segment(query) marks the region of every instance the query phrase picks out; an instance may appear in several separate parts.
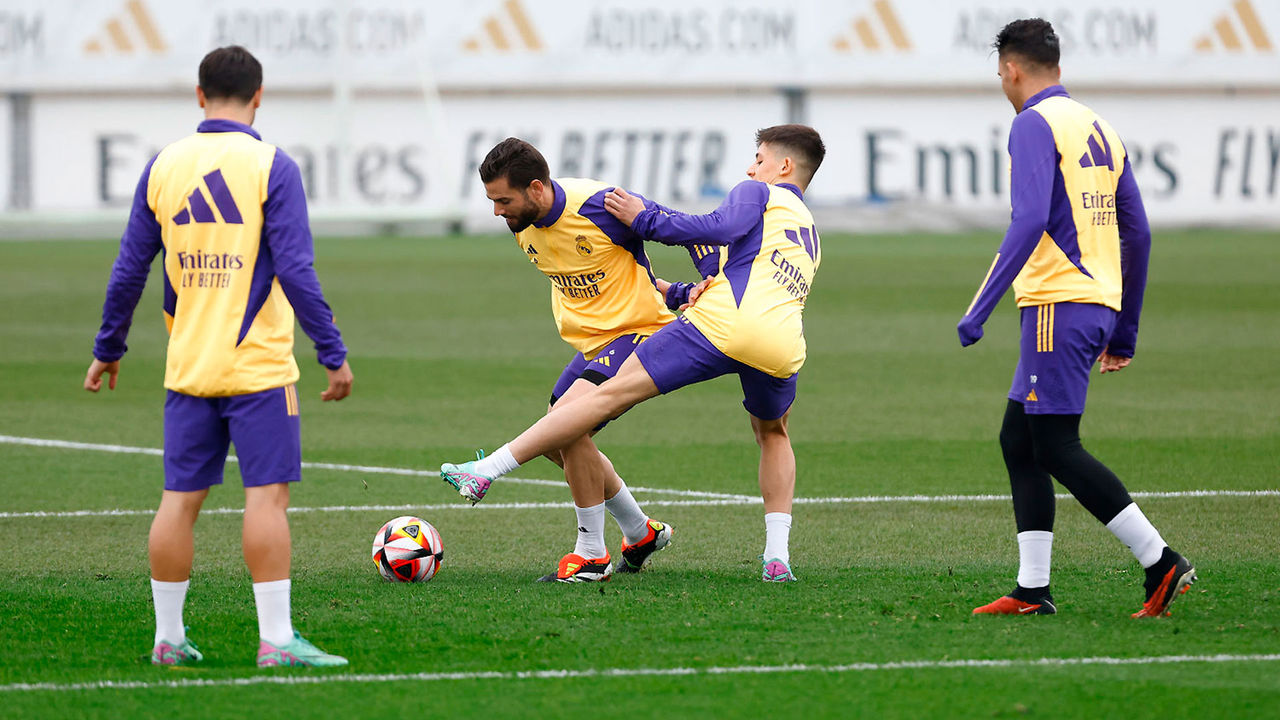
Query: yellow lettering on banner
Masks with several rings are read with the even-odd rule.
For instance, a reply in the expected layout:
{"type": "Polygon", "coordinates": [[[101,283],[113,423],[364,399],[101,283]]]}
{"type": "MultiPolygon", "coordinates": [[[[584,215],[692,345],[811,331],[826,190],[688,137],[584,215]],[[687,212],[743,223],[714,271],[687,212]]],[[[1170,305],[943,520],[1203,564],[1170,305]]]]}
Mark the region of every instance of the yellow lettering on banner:
{"type": "Polygon", "coordinates": [[[1205,53],[1213,52],[1218,44],[1223,49],[1233,53],[1241,52],[1251,47],[1256,51],[1271,53],[1274,47],[1262,21],[1250,0],[1236,0],[1227,11],[1215,18],[1209,31],[1197,37],[1192,47],[1198,52],[1205,53]],[[1244,31],[1248,44],[1235,29],[1237,23],[1244,31]]]}
{"type": "Polygon", "coordinates": [[[484,19],[479,30],[462,41],[463,51],[470,53],[480,53],[486,49],[486,41],[491,49],[502,53],[521,50],[532,52],[542,52],[544,45],[529,15],[525,10],[521,0],[507,0],[500,9],[484,19]]]}
{"type": "Polygon", "coordinates": [[[153,53],[164,53],[169,49],[147,7],[141,0],[129,0],[125,4],[124,13],[107,19],[99,32],[84,43],[83,50],[87,55],[101,55],[109,48],[122,54],[133,55],[138,48],[135,38],[140,35],[142,47],[153,53]]]}
{"type": "Polygon", "coordinates": [[[836,52],[846,53],[859,49],[872,53],[877,53],[890,48],[900,52],[909,52],[913,46],[902,22],[889,0],[876,0],[872,4],[872,12],[854,17],[849,23],[846,30],[831,40],[832,47],[836,52]]]}

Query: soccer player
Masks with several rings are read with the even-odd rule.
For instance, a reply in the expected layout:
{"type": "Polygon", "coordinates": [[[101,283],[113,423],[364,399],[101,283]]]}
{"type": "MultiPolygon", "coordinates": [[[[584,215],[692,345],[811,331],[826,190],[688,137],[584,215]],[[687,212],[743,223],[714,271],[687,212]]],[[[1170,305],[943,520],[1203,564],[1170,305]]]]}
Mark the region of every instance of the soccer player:
{"type": "Polygon", "coordinates": [[[1124,146],[1112,128],[1092,110],[1072,99],[1060,84],[1059,40],[1049,23],[1039,18],[1013,21],[1001,30],[994,43],[1003,90],[1017,112],[1010,131],[1012,220],[996,257],[958,328],[961,345],[968,346],[982,338],[984,321],[1012,283],[1021,315],[1021,349],[999,438],[1010,478],[1020,558],[1016,590],[973,612],[977,614],[1053,614],[1056,610],[1049,587],[1055,501],[1051,476],[1058,480],[1133,553],[1146,571],[1146,601],[1134,618],[1164,615],[1170,603],[1196,579],[1195,569],[1168,545],[1134,502],[1117,476],[1082,447],[1079,432],[1092,364],[1098,360],[1102,374],[1126,368],[1134,354],[1151,244],[1146,214],[1124,146]]]}
{"type": "Polygon", "coordinates": [[[148,537],[156,626],[151,662],[162,666],[198,663],[203,656],[187,636],[182,616],[194,555],[193,526],[211,486],[221,483],[229,442],[234,442],[245,489],[243,553],[252,577],[259,625],[258,666],[340,666],[347,660],[318,650],[292,628],[290,602],[291,537],[286,515],[290,483],[300,480],[299,370],[292,354],[295,311],[329,377],[323,401],[338,401],[349,395],[353,380],[344,345],[313,268],[313,249],[299,167],[283,150],[262,141],[252,125],[261,100],[262,65],[242,46],[214,49],[201,60],[196,96],[206,115],[194,134],[165,147],[144,168],[107,288],[102,321],[83,388],[98,393],[105,373],[114,391],[132,317],[155,255],[163,252],[164,312],[169,334],[164,385],[168,389],[164,412],[164,491],[148,537]]]}
{"type": "Polygon", "coordinates": [[[774,582],[793,581],[788,546],[796,465],[787,430],[788,413],[795,396],[798,372],[807,355],[801,313],[821,257],[818,235],[802,196],[826,151],[817,132],[803,125],[783,125],[758,131],[756,157],[747,172],[750,179],[734,187],[718,209],[706,215],[687,215],[654,204],[618,188],[605,195],[604,207],[637,235],[670,245],[728,247],[710,255],[718,270],[693,304],[677,321],[666,324],[629,356],[613,378],[550,413],[490,457],[457,465],[445,462],[440,473],[454,482],[485,484],[539,455],[568,445],[598,424],[653,396],[730,373],[738,375],[761,454],[759,481],[765,507],[766,541],[761,579],[774,582]]]}
{"type": "MultiPolygon", "coordinates": [[[[688,283],[668,283],[654,277],[641,238],[607,212],[603,201],[610,186],[594,180],[571,178],[550,179],[548,163],[534,146],[517,138],[508,138],[492,148],[478,169],[495,214],[504,218],[522,252],[550,281],[552,312],[561,336],[576,352],[553,387],[547,412],[571,402],[611,377],[649,336],[675,319],[665,299],[684,298],[693,286],[688,283]]],[[[674,529],[668,524],[649,518],[590,435],[608,419],[563,446],[545,454],[563,469],[575,503],[577,535],[574,551],[562,557],[556,570],[540,581],[585,582],[609,580],[614,568],[604,541],[604,513],[610,512],[624,535],[619,572],[638,572],[651,554],[669,545],[674,529]]],[[[490,478],[459,478],[441,474],[465,498],[478,503],[489,490],[490,478]]]]}

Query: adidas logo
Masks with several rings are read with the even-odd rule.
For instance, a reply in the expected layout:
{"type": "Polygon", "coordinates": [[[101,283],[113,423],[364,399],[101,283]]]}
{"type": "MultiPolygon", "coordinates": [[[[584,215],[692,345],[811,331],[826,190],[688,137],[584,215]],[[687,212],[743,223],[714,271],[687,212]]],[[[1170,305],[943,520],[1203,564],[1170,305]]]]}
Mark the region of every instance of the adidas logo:
{"type": "Polygon", "coordinates": [[[855,17],[851,22],[851,29],[832,39],[832,47],[837,52],[848,53],[858,49],[873,53],[877,53],[890,49],[900,52],[910,51],[913,47],[897,14],[888,0],[876,0],[872,3],[873,13],[855,17]]]}
{"type": "Polygon", "coordinates": [[[518,51],[541,52],[544,46],[520,0],[506,0],[501,9],[485,18],[480,30],[465,39],[462,44],[463,50],[468,53],[480,53],[487,49],[502,52],[518,51]]]}
{"type": "Polygon", "coordinates": [[[160,34],[150,13],[141,0],[129,0],[125,4],[124,13],[108,18],[98,33],[86,41],[83,47],[85,53],[89,55],[103,55],[109,50],[129,56],[142,49],[157,55],[168,51],[168,45],[160,34]]]}
{"type": "Polygon", "coordinates": [[[1031,402],[1038,402],[1038,398],[1036,394],[1035,389],[1032,389],[1024,401],[1031,402]]]}
{"type": "Polygon", "coordinates": [[[1218,16],[1214,21],[1211,30],[1197,37],[1194,43],[1194,49],[1201,53],[1210,53],[1220,50],[1235,53],[1241,52],[1250,47],[1259,52],[1269,53],[1275,51],[1272,43],[1250,0],[1236,0],[1227,11],[1218,16]],[[1243,29],[1243,34],[1236,29],[1243,29]]]}
{"type": "MultiPolygon", "coordinates": [[[[243,224],[243,220],[219,169],[202,177],[223,222],[230,224],[243,224]]],[[[176,225],[186,225],[193,220],[197,223],[214,223],[218,222],[201,188],[197,186],[187,198],[187,206],[182,208],[172,219],[176,225]]]]}
{"type": "Polygon", "coordinates": [[[1105,166],[1110,170],[1114,171],[1115,167],[1110,145],[1098,122],[1092,123],[1097,135],[1091,134],[1087,141],[1088,150],[1080,157],[1079,163],[1081,168],[1101,167],[1105,166]],[[1097,142],[1101,138],[1101,145],[1097,142]]]}

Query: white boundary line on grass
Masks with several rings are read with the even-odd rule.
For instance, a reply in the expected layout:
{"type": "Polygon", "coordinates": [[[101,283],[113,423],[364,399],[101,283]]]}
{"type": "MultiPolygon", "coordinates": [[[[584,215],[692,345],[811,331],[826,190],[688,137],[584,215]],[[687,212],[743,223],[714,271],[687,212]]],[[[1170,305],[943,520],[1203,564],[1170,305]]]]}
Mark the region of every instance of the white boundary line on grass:
{"type": "MultiPolygon", "coordinates": [[[[460,502],[448,504],[350,505],[289,507],[289,513],[314,513],[384,511],[418,513],[448,511],[547,509],[568,509],[573,507],[573,502],[536,502],[484,503],[474,506],[460,502]]],[[[949,503],[1010,501],[1007,495],[914,495],[908,496],[800,497],[794,499],[795,505],[875,504],[890,503],[949,503]]],[[[141,509],[0,512],[0,519],[150,516],[155,513],[155,508],[141,509]]],[[[1193,491],[1135,492],[1130,496],[1141,499],[1159,499],[1213,497],[1280,497],[1280,490],[1191,490],[1193,491]]],[[[664,500],[644,499],[644,505],[648,507],[708,507],[762,505],[762,500],[758,497],[718,499],[664,500]]],[[[242,508],[203,508],[201,515],[240,515],[242,508]]],[[[1057,499],[1069,499],[1070,494],[1058,494],[1057,499]]]]}
{"type": "Polygon", "coordinates": [[[1157,665],[1195,663],[1247,663],[1280,661],[1280,654],[1230,655],[1221,654],[1130,657],[1101,656],[1068,658],[931,660],[831,665],[792,664],[786,665],[731,666],[656,668],[616,668],[579,670],[487,671],[443,673],[383,674],[263,675],[248,677],[216,679],[188,679],[161,681],[103,681],[80,683],[17,683],[0,686],[0,692],[13,692],[168,689],[264,685],[315,685],[337,683],[388,683],[393,682],[607,678],[649,676],[708,676],[801,673],[842,673],[876,671],[994,668],[1157,665]]]}
{"type": "MultiPolygon", "coordinates": [[[[107,444],[86,443],[62,440],[0,435],[0,444],[6,444],[61,449],[107,452],[118,454],[136,454],[163,457],[163,449],[107,444]]],[[[305,469],[325,470],[419,477],[439,477],[439,472],[406,468],[309,462],[304,461],[301,465],[305,469]]],[[[753,496],[705,491],[628,486],[634,491],[690,497],[730,499],[749,499],[753,496]]],[[[500,482],[506,483],[556,487],[565,487],[565,482],[559,481],[504,476],[500,482]]],[[[228,454],[228,462],[238,462],[238,457],[228,454]]]]}
{"type": "MultiPolygon", "coordinates": [[[[1003,502],[1009,501],[1009,495],[986,494],[966,495],[932,495],[821,497],[796,497],[795,504],[833,505],[838,504],[1003,502]]],[[[633,487],[633,491],[698,498],[687,500],[645,500],[645,505],[661,507],[761,505],[763,500],[757,496],[660,488],[633,487]]],[[[87,443],[0,435],[0,443],[51,448],[162,456],[162,449],[87,443]]],[[[291,513],[384,511],[427,512],[473,509],[462,503],[450,504],[348,505],[288,508],[291,513]]],[[[149,516],[156,512],[152,509],[139,509],[0,512],[0,519],[135,516],[149,516]]],[[[1192,490],[1157,492],[1132,492],[1134,498],[1269,497],[1280,497],[1280,490],[1192,490]]],[[[438,477],[435,472],[403,468],[303,462],[305,468],[367,473],[438,477]]],[[[479,504],[474,509],[500,510],[523,509],[565,509],[573,507],[571,502],[515,502],[479,504]]],[[[505,477],[502,481],[560,487],[563,482],[505,477]]],[[[237,515],[243,512],[238,508],[209,508],[201,512],[207,515],[237,515]]],[[[1057,494],[1058,499],[1069,499],[1069,494],[1057,494]]],[[[234,455],[227,459],[235,462],[234,455]]]]}

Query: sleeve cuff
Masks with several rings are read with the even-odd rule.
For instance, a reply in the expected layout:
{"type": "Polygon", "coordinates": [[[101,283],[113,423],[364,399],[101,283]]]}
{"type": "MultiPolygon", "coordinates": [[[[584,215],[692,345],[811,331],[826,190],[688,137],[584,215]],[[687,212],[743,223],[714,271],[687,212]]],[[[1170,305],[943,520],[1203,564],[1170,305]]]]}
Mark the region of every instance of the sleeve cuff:
{"type": "Polygon", "coordinates": [[[682,305],[687,303],[691,290],[694,286],[694,283],[682,282],[672,282],[668,288],[665,295],[665,301],[669,310],[676,311],[682,305]]]}

